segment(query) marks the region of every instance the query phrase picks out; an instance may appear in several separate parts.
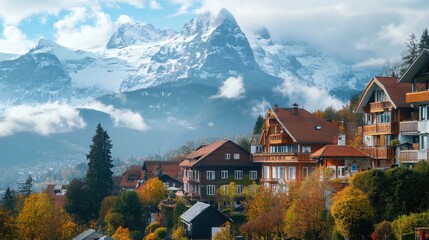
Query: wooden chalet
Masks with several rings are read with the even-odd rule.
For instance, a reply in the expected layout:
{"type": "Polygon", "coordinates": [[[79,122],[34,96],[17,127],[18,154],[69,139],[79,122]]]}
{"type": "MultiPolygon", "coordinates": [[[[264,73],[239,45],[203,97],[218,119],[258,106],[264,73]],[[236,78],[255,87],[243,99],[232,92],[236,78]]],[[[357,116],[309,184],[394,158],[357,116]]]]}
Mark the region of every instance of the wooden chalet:
{"type": "Polygon", "coordinates": [[[226,185],[232,182],[236,182],[238,189],[238,193],[240,194],[244,186],[250,184],[254,181],[257,182],[260,176],[260,164],[251,162],[250,153],[245,150],[235,143],[230,140],[221,140],[208,145],[204,145],[187,155],[180,164],[182,172],[184,189],[185,194],[193,200],[210,202],[215,200],[216,193],[222,185],[226,185]]]}
{"type": "Polygon", "coordinates": [[[399,80],[399,84],[407,84],[412,85],[407,90],[405,97],[406,104],[411,104],[418,112],[417,116],[413,119],[415,123],[413,130],[415,132],[413,140],[410,144],[412,144],[412,151],[405,152],[403,149],[400,153],[401,161],[409,163],[414,163],[420,160],[429,160],[429,146],[428,142],[429,126],[429,49],[424,49],[413,63],[401,77],[399,80]]]}
{"type": "Polygon", "coordinates": [[[315,116],[311,113],[303,109],[298,108],[298,104],[294,104],[291,108],[286,108],[274,107],[267,112],[265,119],[265,126],[260,136],[258,146],[252,146],[252,156],[253,162],[262,164],[262,181],[265,186],[272,186],[281,188],[285,190],[288,181],[293,181],[300,180],[316,169],[316,163],[310,159],[310,154],[329,144],[337,144],[339,131],[337,126],[315,116]]]}
{"type": "Polygon", "coordinates": [[[132,190],[138,187],[143,181],[144,177],[144,173],[139,165],[132,165],[122,174],[122,178],[120,183],[119,186],[121,190],[132,190]]]}
{"type": "Polygon", "coordinates": [[[326,145],[326,146],[311,154],[310,157],[313,161],[315,161],[322,167],[327,168],[332,170],[333,174],[333,178],[344,178],[352,176],[354,173],[370,169],[372,165],[371,162],[372,161],[370,156],[352,146],[348,145],[326,145]]]}
{"type": "Polygon", "coordinates": [[[376,76],[367,85],[362,94],[355,109],[355,112],[364,114],[364,125],[358,129],[363,138],[363,146],[361,150],[371,156],[374,160],[374,167],[388,167],[397,162],[395,159],[395,149],[391,144],[392,140],[398,140],[400,133],[403,137],[400,142],[408,142],[411,151],[405,152],[402,157],[409,158],[417,158],[416,148],[418,148],[417,119],[418,114],[405,99],[406,93],[410,91],[412,86],[410,83],[398,83],[397,78],[393,77],[382,77],[376,76]]]}

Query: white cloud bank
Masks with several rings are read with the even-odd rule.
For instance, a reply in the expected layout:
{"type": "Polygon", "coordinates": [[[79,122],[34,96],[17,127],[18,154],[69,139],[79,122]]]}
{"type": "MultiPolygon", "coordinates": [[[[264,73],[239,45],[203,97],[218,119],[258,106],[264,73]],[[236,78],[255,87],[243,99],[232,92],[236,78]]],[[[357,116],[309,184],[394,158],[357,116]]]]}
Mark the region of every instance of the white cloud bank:
{"type": "Polygon", "coordinates": [[[132,111],[128,109],[117,109],[110,105],[106,105],[101,103],[97,101],[95,101],[83,106],[83,108],[95,110],[103,112],[109,114],[112,119],[114,123],[114,126],[119,127],[124,127],[136,130],[143,131],[150,129],[145,122],[143,117],[138,113],[132,111]]]}
{"type": "Polygon", "coordinates": [[[19,132],[34,132],[43,135],[47,135],[72,131],[72,130],[84,128],[86,124],[79,114],[79,111],[69,105],[57,103],[47,103],[35,106],[27,105],[21,105],[10,107],[5,111],[2,119],[0,119],[0,137],[9,136],[19,132]]]}
{"type": "Polygon", "coordinates": [[[327,90],[320,88],[316,86],[309,86],[304,83],[297,80],[289,76],[285,76],[283,84],[276,87],[274,90],[282,94],[289,99],[289,102],[298,104],[308,110],[313,111],[319,109],[323,109],[327,107],[332,106],[337,109],[341,108],[344,104],[342,101],[329,95],[329,93],[327,90]]]}
{"type": "Polygon", "coordinates": [[[214,98],[218,98],[235,99],[242,98],[246,91],[244,87],[243,79],[244,78],[240,76],[238,77],[230,77],[224,81],[222,85],[219,89],[219,93],[216,95],[211,97],[214,98]]]}

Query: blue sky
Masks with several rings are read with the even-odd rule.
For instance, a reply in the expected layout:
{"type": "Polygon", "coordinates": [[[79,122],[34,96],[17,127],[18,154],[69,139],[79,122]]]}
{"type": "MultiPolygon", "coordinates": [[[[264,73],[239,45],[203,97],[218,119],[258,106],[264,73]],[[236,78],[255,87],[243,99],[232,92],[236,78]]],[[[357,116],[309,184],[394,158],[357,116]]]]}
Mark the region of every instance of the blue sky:
{"type": "Polygon", "coordinates": [[[3,0],[0,3],[0,52],[22,54],[28,51],[41,37],[51,39],[62,45],[72,48],[89,50],[103,47],[110,36],[120,23],[134,21],[151,23],[160,28],[170,28],[179,32],[183,25],[197,14],[207,10],[216,11],[223,7],[231,11],[244,32],[249,35],[251,31],[265,25],[276,40],[305,41],[324,52],[337,55],[363,65],[380,65],[387,58],[399,58],[409,34],[414,33],[419,37],[424,28],[429,27],[429,0],[399,0],[395,1],[385,0],[350,0],[346,1],[330,0],[308,0],[302,1],[288,0],[133,0],[3,0]]]}

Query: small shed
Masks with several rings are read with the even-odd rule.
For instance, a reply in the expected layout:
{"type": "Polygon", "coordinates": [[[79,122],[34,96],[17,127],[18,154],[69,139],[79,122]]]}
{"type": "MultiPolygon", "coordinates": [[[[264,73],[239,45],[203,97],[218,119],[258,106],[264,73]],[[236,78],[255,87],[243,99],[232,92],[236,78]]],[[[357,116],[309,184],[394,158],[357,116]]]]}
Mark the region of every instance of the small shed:
{"type": "Polygon", "coordinates": [[[103,240],[101,239],[107,240],[111,240],[113,239],[100,233],[93,229],[88,229],[81,233],[77,236],[72,239],[73,240],[103,240]]]}
{"type": "Polygon", "coordinates": [[[210,239],[216,232],[220,230],[220,227],[226,223],[227,221],[232,222],[232,220],[226,216],[216,209],[212,207],[208,204],[201,202],[197,202],[189,209],[180,216],[182,223],[184,229],[187,237],[191,239],[210,239]]]}

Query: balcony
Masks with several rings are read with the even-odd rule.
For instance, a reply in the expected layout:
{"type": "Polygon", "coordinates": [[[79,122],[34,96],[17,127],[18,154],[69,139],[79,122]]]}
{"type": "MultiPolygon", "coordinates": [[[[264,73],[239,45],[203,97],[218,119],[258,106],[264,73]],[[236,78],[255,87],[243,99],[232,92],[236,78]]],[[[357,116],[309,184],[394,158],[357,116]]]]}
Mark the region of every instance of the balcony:
{"type": "Polygon", "coordinates": [[[252,155],[253,162],[310,162],[310,154],[308,153],[257,153],[252,155]]]}
{"type": "Polygon", "coordinates": [[[401,122],[400,123],[400,128],[399,126],[400,133],[404,134],[405,133],[418,133],[418,121],[403,121],[401,122]]]}
{"type": "Polygon", "coordinates": [[[192,184],[196,183],[200,183],[200,179],[198,178],[193,178],[183,177],[184,182],[186,182],[192,184]]]}
{"type": "Polygon", "coordinates": [[[370,113],[380,112],[384,112],[386,108],[387,109],[391,109],[392,108],[392,104],[391,103],[387,101],[382,101],[384,102],[376,102],[370,103],[370,113]]]}
{"type": "Polygon", "coordinates": [[[368,135],[388,134],[398,134],[398,124],[396,123],[380,123],[382,124],[377,124],[367,125],[363,126],[362,129],[363,134],[368,135]]]}
{"type": "Polygon", "coordinates": [[[291,142],[287,134],[271,134],[269,137],[270,144],[287,144],[291,142]]]}
{"type": "Polygon", "coordinates": [[[389,147],[385,146],[380,146],[382,147],[362,147],[361,150],[362,151],[368,155],[375,159],[383,159],[390,160],[394,159],[395,153],[395,152],[394,148],[389,147]]]}
{"type": "Polygon", "coordinates": [[[425,90],[427,91],[422,91],[416,92],[406,93],[406,103],[418,103],[429,102],[429,90],[425,90]]]}
{"type": "Polygon", "coordinates": [[[400,152],[400,161],[403,162],[417,162],[419,160],[418,155],[418,151],[416,150],[403,150],[401,151],[400,152]]]}

